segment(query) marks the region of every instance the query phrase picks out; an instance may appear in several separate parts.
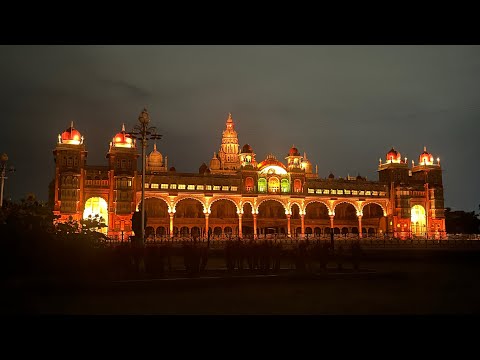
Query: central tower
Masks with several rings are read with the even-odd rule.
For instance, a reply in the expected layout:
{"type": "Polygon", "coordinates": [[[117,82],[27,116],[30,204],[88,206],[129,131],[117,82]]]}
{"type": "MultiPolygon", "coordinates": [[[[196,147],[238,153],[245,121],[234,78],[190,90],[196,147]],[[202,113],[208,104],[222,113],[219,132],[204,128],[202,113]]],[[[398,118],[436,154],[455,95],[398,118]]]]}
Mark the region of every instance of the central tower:
{"type": "Polygon", "coordinates": [[[228,118],[226,122],[226,129],[223,131],[222,142],[219,152],[220,164],[222,170],[236,170],[240,168],[239,151],[238,138],[237,133],[234,128],[234,124],[231,113],[229,113],[228,118]]]}

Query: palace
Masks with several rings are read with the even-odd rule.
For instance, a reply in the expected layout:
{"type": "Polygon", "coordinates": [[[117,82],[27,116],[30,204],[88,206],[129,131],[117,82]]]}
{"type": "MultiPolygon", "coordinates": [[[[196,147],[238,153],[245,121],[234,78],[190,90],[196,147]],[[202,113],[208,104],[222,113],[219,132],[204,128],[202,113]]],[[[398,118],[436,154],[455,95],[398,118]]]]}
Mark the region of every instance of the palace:
{"type": "MultiPolygon", "coordinates": [[[[298,238],[323,236],[332,233],[348,236],[382,236],[386,233],[390,236],[405,238],[413,236],[442,238],[445,234],[444,203],[441,165],[426,149],[420,154],[418,163],[410,166],[393,147],[387,154],[385,161],[378,160],[378,181],[369,181],[361,176],[342,178],[331,174],[326,178],[319,177],[317,166],[314,172],[305,152],[303,156],[295,146],[290,147],[284,158],[278,159],[272,154],[258,162],[253,149],[248,143],[240,147],[233,119],[229,113],[225,126],[220,147],[207,164],[203,162],[197,173],[180,173],[173,167],[168,168],[168,158],[159,152],[155,143],[152,152],[146,156],[145,205],[147,222],[146,235],[155,237],[204,236],[209,233],[215,238],[226,236],[262,238],[268,234],[298,238]]],[[[87,165],[87,152],[83,137],[72,123],[60,136],[53,152],[55,163],[55,177],[50,186],[50,197],[56,215],[60,215],[59,222],[71,218],[77,220],[97,215],[106,223],[108,235],[115,237],[132,235],[131,221],[133,213],[141,206],[141,170],[137,166],[139,146],[124,128],[112,138],[106,156],[109,165],[87,165]]],[[[145,109],[141,116],[149,116],[145,109]]]]}

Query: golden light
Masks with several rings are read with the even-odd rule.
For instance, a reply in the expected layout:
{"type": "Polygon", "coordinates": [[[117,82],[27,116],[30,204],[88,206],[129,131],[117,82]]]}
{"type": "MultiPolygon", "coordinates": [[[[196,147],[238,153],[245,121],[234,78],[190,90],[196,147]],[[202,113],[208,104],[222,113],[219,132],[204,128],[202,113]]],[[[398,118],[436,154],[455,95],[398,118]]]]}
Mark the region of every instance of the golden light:
{"type": "MultiPolygon", "coordinates": [[[[99,197],[93,197],[86,200],[83,216],[84,219],[88,219],[88,217],[95,218],[95,214],[103,218],[105,224],[108,224],[108,207],[107,203],[103,198],[99,197]]],[[[101,229],[101,233],[107,234],[107,228],[105,227],[101,229]]]]}
{"type": "Polygon", "coordinates": [[[273,173],[283,175],[288,174],[286,170],[279,166],[275,165],[269,165],[267,166],[261,170],[260,174],[267,173],[273,173]]]}

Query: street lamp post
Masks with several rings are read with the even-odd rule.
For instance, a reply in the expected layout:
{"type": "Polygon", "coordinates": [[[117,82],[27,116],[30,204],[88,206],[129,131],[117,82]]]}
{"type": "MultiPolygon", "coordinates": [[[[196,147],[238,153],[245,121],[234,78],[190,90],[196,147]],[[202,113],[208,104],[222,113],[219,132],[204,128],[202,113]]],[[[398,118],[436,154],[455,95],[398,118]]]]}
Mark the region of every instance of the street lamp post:
{"type": "Polygon", "coordinates": [[[8,154],[4,153],[0,155],[0,169],[1,175],[0,196],[0,208],[4,207],[3,206],[3,200],[4,184],[4,180],[7,179],[6,174],[7,171],[10,172],[16,171],[15,170],[13,166],[8,167],[7,169],[8,154]]]}
{"type": "Polygon", "coordinates": [[[135,125],[132,132],[127,133],[133,138],[137,138],[141,140],[142,152],[142,174],[141,217],[141,244],[143,245],[145,241],[145,203],[144,205],[145,197],[145,176],[146,158],[145,154],[148,140],[151,139],[161,139],[161,135],[157,134],[157,130],[154,126],[149,127],[150,117],[145,107],[138,118],[139,124],[135,125]]]}

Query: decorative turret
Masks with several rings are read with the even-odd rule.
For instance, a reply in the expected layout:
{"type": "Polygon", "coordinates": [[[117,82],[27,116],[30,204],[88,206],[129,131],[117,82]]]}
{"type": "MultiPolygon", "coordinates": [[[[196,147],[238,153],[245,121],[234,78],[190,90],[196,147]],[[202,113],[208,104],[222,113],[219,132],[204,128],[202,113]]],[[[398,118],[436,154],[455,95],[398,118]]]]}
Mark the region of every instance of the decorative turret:
{"type": "Polygon", "coordinates": [[[304,152],[303,160],[302,160],[301,164],[301,168],[304,169],[306,174],[311,174],[312,172],[312,166],[311,162],[307,159],[306,152],[304,152]]]}
{"type": "Polygon", "coordinates": [[[135,142],[127,132],[126,134],[125,128],[125,124],[122,124],[122,130],[114,136],[112,141],[111,146],[115,147],[130,148],[134,148],[135,146],[135,142]]]}
{"type": "Polygon", "coordinates": [[[58,143],[63,144],[79,145],[84,143],[83,142],[84,138],[78,130],[74,129],[74,125],[72,120],[70,127],[65,130],[62,134],[58,136],[58,143]]]}
{"type": "Polygon", "coordinates": [[[213,170],[220,170],[221,164],[219,158],[218,159],[217,155],[215,151],[214,154],[210,162],[210,169],[213,170]]]}
{"type": "Polygon", "coordinates": [[[301,170],[302,169],[301,165],[302,159],[302,157],[297,148],[296,148],[293,144],[289,151],[288,155],[285,159],[287,160],[287,167],[289,171],[301,170]]]}
{"type": "Polygon", "coordinates": [[[433,184],[442,184],[442,179],[440,163],[440,159],[438,157],[436,163],[434,163],[434,158],[432,154],[427,151],[426,147],[425,145],[423,151],[419,157],[419,164],[415,165],[412,159],[412,174],[413,178],[417,180],[421,180],[433,184]]]}
{"type": "Polygon", "coordinates": [[[386,162],[382,163],[380,158],[378,167],[379,177],[379,181],[387,183],[407,183],[409,176],[409,171],[407,162],[407,158],[402,159],[399,151],[395,150],[393,146],[387,153],[386,156],[386,162]]]}
{"type": "Polygon", "coordinates": [[[249,144],[245,144],[242,148],[240,155],[239,153],[240,158],[240,162],[242,167],[247,167],[245,166],[251,167],[254,169],[256,168],[257,164],[255,157],[256,154],[254,153],[252,148],[249,144]]]}
{"type": "Polygon", "coordinates": [[[154,148],[152,152],[148,155],[146,163],[146,171],[149,173],[166,172],[167,170],[167,165],[166,163],[167,157],[165,157],[165,162],[163,161],[163,157],[161,153],[157,150],[156,143],[154,143],[154,148]]]}

